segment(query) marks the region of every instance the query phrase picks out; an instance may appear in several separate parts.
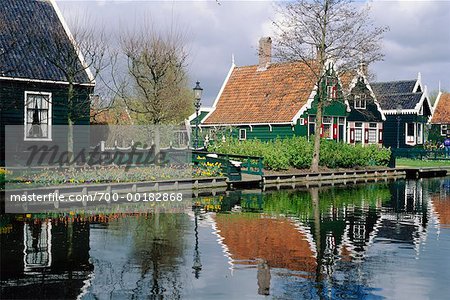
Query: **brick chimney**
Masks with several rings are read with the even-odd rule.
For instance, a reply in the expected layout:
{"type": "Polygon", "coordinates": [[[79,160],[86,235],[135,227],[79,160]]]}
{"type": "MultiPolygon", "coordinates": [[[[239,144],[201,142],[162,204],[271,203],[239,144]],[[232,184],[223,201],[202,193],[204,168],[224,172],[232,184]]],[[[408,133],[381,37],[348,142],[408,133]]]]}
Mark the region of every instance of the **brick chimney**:
{"type": "Polygon", "coordinates": [[[267,69],[270,65],[271,61],[272,43],[272,41],[270,37],[262,37],[259,41],[259,56],[258,71],[263,71],[267,69]]]}

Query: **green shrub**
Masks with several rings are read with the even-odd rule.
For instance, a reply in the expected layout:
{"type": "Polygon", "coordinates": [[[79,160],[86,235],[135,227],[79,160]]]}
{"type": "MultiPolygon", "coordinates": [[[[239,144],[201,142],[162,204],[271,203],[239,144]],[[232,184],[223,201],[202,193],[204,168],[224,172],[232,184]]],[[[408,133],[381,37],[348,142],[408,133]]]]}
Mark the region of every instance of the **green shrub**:
{"type": "MultiPolygon", "coordinates": [[[[313,152],[313,143],[309,141],[304,137],[294,137],[289,139],[278,139],[267,142],[263,142],[257,139],[242,141],[235,139],[230,139],[225,142],[220,142],[211,146],[209,150],[213,152],[242,155],[259,156],[264,158],[264,168],[275,170],[284,170],[290,167],[301,169],[309,168],[311,164],[313,152]]],[[[376,145],[363,146],[359,145],[353,145],[327,140],[321,140],[320,165],[330,168],[348,168],[372,166],[388,166],[391,150],[386,148],[381,148],[376,145]]]]}

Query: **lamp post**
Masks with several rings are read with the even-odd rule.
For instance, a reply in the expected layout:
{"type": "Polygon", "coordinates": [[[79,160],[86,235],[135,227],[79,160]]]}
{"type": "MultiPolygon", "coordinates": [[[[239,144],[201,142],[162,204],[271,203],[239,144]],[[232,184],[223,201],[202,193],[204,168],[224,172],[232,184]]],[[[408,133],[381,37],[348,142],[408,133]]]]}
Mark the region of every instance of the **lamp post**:
{"type": "Polygon", "coordinates": [[[193,89],[194,93],[194,100],[195,100],[194,104],[196,112],[195,133],[194,148],[195,150],[198,148],[198,144],[199,140],[198,141],[199,121],[199,112],[201,104],[200,102],[202,94],[203,89],[200,87],[199,82],[198,80],[196,83],[196,85],[193,89]]]}
{"type": "Polygon", "coordinates": [[[401,111],[402,109],[400,105],[398,105],[396,109],[397,117],[397,149],[399,148],[400,140],[400,123],[401,119],[400,117],[401,111]]]}

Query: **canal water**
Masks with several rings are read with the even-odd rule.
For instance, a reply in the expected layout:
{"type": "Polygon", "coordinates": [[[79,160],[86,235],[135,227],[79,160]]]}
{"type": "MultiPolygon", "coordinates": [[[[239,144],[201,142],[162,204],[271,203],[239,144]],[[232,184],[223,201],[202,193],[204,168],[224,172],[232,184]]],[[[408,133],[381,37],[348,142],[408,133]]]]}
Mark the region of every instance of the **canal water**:
{"type": "Polygon", "coordinates": [[[260,192],[235,191],[221,196],[194,199],[196,208],[179,214],[101,214],[89,216],[72,213],[65,215],[4,215],[1,219],[1,299],[51,298],[56,299],[141,299],[155,296],[170,299],[256,299],[265,297],[284,299],[449,299],[450,291],[450,177],[444,178],[298,190],[279,190],[260,192]]]}

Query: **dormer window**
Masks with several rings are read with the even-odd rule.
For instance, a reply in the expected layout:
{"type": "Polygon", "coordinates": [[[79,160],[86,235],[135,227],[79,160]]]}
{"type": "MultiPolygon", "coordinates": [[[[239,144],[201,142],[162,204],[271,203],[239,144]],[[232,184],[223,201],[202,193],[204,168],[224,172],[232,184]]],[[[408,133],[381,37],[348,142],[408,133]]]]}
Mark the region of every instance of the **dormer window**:
{"type": "Polygon", "coordinates": [[[25,140],[44,140],[48,141],[51,140],[51,135],[52,115],[51,108],[52,110],[51,99],[51,93],[35,92],[25,92],[25,118],[24,122],[25,128],[25,140]]]}
{"type": "Polygon", "coordinates": [[[359,95],[354,95],[354,105],[355,109],[366,109],[366,95],[364,94],[357,94],[359,95]]]}

